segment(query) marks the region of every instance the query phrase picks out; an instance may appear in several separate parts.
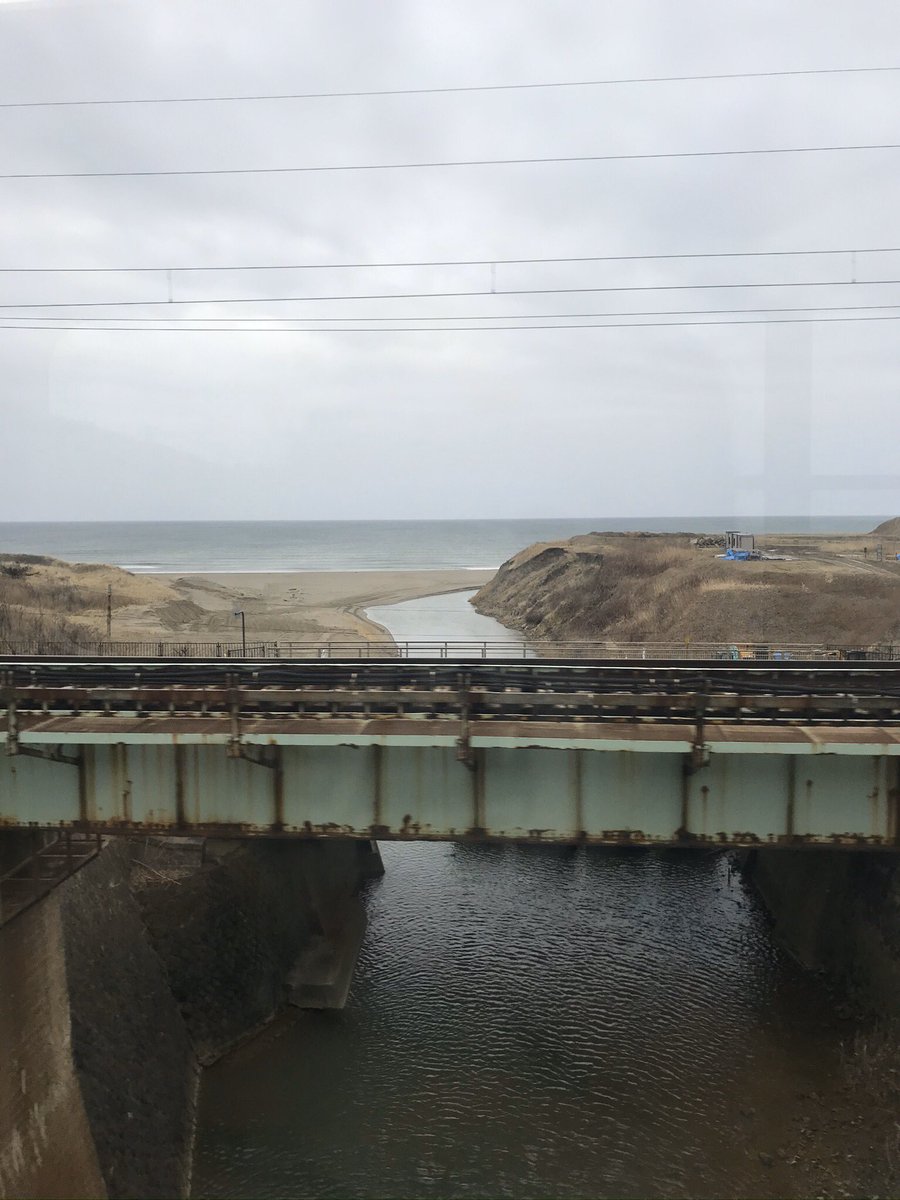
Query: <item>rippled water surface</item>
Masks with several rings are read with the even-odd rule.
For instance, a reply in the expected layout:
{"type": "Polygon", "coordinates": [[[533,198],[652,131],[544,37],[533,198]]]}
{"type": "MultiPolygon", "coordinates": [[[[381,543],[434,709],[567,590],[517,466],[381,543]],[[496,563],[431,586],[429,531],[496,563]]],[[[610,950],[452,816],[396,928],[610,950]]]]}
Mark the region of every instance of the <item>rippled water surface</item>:
{"type": "Polygon", "coordinates": [[[762,915],[731,873],[727,858],[698,852],[385,844],[386,877],[367,886],[369,928],[347,1008],[339,1013],[306,1013],[209,1070],[204,1079],[194,1182],[197,1196],[640,1196],[797,1195],[799,1184],[787,1163],[764,1161],[782,1137],[799,1091],[830,1086],[837,1043],[811,983],[775,950],[762,915]]]}

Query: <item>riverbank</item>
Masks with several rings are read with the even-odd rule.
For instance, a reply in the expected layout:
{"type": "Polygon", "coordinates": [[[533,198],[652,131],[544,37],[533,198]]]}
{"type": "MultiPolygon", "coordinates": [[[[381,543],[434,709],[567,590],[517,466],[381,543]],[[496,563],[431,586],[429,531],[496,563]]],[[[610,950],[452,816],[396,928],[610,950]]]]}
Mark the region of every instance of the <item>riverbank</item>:
{"type": "Polygon", "coordinates": [[[753,562],[724,561],[715,537],[693,537],[689,534],[589,533],[565,540],[537,543],[519,551],[498,569],[430,569],[198,572],[181,575],[137,573],[106,565],[68,563],[33,555],[0,555],[0,647],[29,639],[60,643],[99,640],[106,633],[107,603],[111,606],[111,638],[121,642],[240,642],[241,624],[234,611],[243,611],[248,642],[390,643],[386,629],[366,615],[367,608],[476,588],[475,609],[535,641],[593,640],[749,643],[887,644],[900,638],[900,565],[895,556],[900,543],[890,522],[867,534],[771,535],[756,542],[767,557],[753,562]]]}
{"type": "Polygon", "coordinates": [[[320,571],[306,572],[211,574],[180,577],[172,584],[185,600],[204,612],[180,627],[178,636],[184,636],[185,627],[201,641],[214,633],[218,639],[235,634],[234,608],[245,610],[248,634],[255,640],[278,641],[338,641],[391,642],[391,637],[382,626],[365,616],[366,608],[477,588],[488,582],[494,573],[489,570],[394,570],[390,571],[320,571]]]}
{"type": "Polygon", "coordinates": [[[773,536],[756,540],[762,557],[747,562],[724,559],[724,539],[671,535],[596,533],[527,547],[507,561],[472,601],[477,610],[537,641],[595,640],[690,643],[708,642],[781,644],[806,643],[865,646],[900,641],[900,565],[896,558],[897,541],[876,530],[867,535],[773,536]]]}
{"type": "Polygon", "coordinates": [[[767,911],[775,941],[808,973],[821,979],[825,1000],[846,1028],[841,1043],[839,1085],[836,1095],[827,1096],[814,1089],[804,1093],[805,1110],[785,1144],[785,1153],[800,1162],[810,1183],[810,1194],[844,1196],[894,1196],[900,1188],[900,1130],[896,1118],[900,1094],[900,857],[897,853],[759,849],[740,855],[740,874],[767,911]]]}
{"type": "Polygon", "coordinates": [[[135,574],[107,565],[77,564],[27,555],[0,557],[0,647],[30,640],[68,644],[101,639],[106,629],[107,603],[111,610],[111,633],[113,641],[169,641],[240,642],[241,627],[234,610],[243,611],[248,641],[368,642],[389,643],[392,639],[380,625],[365,616],[364,608],[482,587],[493,575],[491,570],[446,569],[423,570],[256,572],[194,574],[182,576],[135,574]]]}

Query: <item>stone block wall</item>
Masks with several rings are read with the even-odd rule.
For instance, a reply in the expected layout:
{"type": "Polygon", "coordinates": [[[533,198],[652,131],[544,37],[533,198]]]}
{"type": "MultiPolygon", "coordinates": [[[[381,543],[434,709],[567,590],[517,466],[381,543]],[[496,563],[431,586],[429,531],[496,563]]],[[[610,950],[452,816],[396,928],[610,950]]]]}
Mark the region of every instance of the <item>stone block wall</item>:
{"type": "Polygon", "coordinates": [[[176,1197],[188,1194],[199,1067],[268,1022],[287,1000],[287,977],[311,939],[338,933],[348,920],[362,920],[358,884],[381,866],[376,852],[365,842],[252,841],[220,844],[210,859],[145,840],[114,839],[99,856],[44,899],[0,929],[0,1197],[176,1197]]]}
{"type": "Polygon", "coordinates": [[[57,897],[51,896],[0,929],[0,1197],[32,1198],[49,1197],[105,1197],[107,1193],[97,1157],[72,1052],[64,942],[57,897]]]}

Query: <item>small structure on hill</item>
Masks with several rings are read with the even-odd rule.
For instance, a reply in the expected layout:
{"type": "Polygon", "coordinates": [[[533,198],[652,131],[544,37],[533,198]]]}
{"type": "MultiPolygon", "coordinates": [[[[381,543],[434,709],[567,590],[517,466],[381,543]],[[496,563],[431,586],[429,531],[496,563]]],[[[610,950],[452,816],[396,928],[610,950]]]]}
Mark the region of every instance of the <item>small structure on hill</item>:
{"type": "Polygon", "coordinates": [[[730,550],[737,551],[748,551],[752,552],[756,549],[755,544],[755,536],[751,533],[747,533],[735,530],[725,530],[725,547],[726,551],[730,550]]]}
{"type": "Polygon", "coordinates": [[[728,529],[725,533],[725,554],[717,556],[732,561],[745,561],[751,559],[758,559],[762,556],[755,546],[755,538],[754,534],[728,529]]]}

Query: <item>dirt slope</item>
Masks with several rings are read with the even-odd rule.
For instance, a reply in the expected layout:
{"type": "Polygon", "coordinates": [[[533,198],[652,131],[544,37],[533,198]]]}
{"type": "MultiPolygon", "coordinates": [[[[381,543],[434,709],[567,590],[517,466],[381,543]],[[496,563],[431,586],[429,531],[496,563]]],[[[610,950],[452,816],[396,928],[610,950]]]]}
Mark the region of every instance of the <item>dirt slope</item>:
{"type": "Polygon", "coordinates": [[[162,609],[178,600],[177,594],[169,583],[147,576],[138,576],[117,568],[98,564],[71,564],[43,556],[0,554],[0,653],[17,643],[35,639],[66,645],[99,638],[105,633],[107,588],[111,586],[114,637],[130,637],[133,622],[142,620],[147,613],[162,609]]]}
{"type": "Polygon", "coordinates": [[[688,535],[590,534],[565,541],[530,546],[509,560],[472,601],[477,610],[540,640],[606,639],[650,641],[805,642],[864,645],[900,640],[900,565],[891,561],[876,565],[863,559],[859,539],[849,539],[843,548],[830,538],[827,554],[814,540],[791,538],[792,561],[729,562],[717,557],[715,549],[693,547],[688,535]]]}

